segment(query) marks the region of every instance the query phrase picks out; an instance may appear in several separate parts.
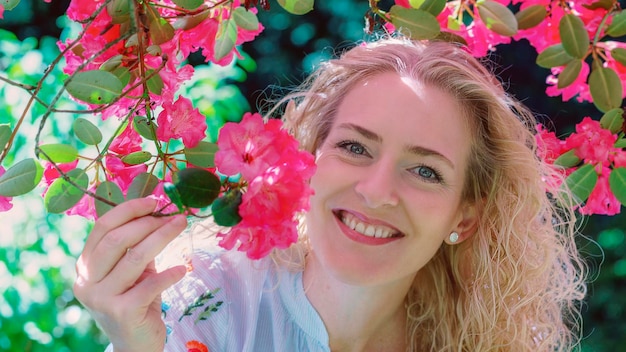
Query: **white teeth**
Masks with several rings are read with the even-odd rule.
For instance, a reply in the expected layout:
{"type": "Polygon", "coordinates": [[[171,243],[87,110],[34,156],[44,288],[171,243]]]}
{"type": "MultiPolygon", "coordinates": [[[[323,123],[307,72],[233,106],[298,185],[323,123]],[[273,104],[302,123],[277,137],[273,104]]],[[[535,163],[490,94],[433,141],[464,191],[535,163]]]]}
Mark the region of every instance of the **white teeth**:
{"type": "Polygon", "coordinates": [[[361,222],[356,218],[350,214],[343,212],[341,215],[341,219],[344,224],[354,230],[366,236],[380,238],[387,238],[392,236],[396,231],[383,225],[378,225],[366,224],[361,222]]]}

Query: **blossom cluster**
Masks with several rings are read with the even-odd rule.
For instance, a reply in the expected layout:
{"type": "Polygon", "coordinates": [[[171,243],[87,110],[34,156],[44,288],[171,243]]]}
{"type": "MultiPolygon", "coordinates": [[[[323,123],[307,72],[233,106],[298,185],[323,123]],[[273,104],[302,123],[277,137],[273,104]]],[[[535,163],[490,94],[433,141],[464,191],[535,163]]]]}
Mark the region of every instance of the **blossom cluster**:
{"type": "Polygon", "coordinates": [[[265,123],[259,114],[246,114],[240,123],[227,123],[221,128],[217,144],[220,148],[214,158],[218,172],[228,175],[240,175],[247,187],[238,210],[242,220],[239,224],[218,235],[221,239],[220,246],[230,250],[236,246],[239,251],[244,251],[251,259],[258,259],[270,253],[273,248],[286,248],[297,241],[298,214],[308,209],[308,198],[313,192],[308,183],[315,170],[313,154],[299,150],[297,141],[282,128],[279,120],[271,119],[265,123]]]}
{"type": "MultiPolygon", "coordinates": [[[[615,168],[626,167],[626,151],[615,146],[618,136],[610,131],[602,127],[598,121],[586,117],[576,127],[576,131],[563,140],[559,139],[554,132],[549,132],[539,125],[536,137],[540,156],[549,163],[553,163],[561,156],[568,152],[573,151],[576,157],[586,164],[592,164],[598,176],[596,184],[585,203],[580,205],[579,210],[581,214],[593,214],[614,215],[620,212],[621,204],[611,191],[609,184],[609,178],[611,173],[615,168]]],[[[571,174],[575,171],[575,167],[565,168],[560,168],[566,175],[571,174]]]]}

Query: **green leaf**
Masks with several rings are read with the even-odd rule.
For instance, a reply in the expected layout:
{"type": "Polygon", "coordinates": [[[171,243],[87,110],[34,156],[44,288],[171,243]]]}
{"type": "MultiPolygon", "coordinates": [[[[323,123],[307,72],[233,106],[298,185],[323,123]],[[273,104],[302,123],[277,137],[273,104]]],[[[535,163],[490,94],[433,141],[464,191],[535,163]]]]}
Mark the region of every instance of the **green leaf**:
{"type": "Polygon", "coordinates": [[[582,4],[582,6],[586,8],[591,10],[595,10],[601,8],[606,10],[610,10],[614,5],[615,4],[615,0],[596,0],[596,1],[590,4],[582,4]]]}
{"type": "Polygon", "coordinates": [[[624,115],[624,110],[620,108],[616,108],[608,111],[601,117],[600,122],[601,127],[605,129],[609,130],[613,133],[617,133],[621,131],[624,120],[623,113],[624,115]]]}
{"type": "Polygon", "coordinates": [[[611,57],[623,65],[626,66],[626,49],[622,48],[615,48],[610,51],[611,57]]]}
{"type": "Polygon", "coordinates": [[[562,43],[564,48],[567,53],[575,58],[582,59],[586,56],[589,46],[590,38],[582,20],[578,17],[572,14],[567,14],[561,18],[559,25],[559,31],[562,43]]]}
{"type": "Polygon", "coordinates": [[[159,182],[158,178],[152,174],[146,172],[138,175],[133,179],[127,190],[127,194],[126,196],[128,200],[133,199],[146,197],[152,194],[159,182]]]}
{"type": "MultiPolygon", "coordinates": [[[[124,203],[124,197],[122,192],[118,185],[109,181],[107,181],[100,184],[97,188],[95,194],[100,197],[116,204],[124,203]]],[[[96,214],[100,217],[114,207],[99,200],[95,199],[95,204],[96,214]]]]}
{"type": "Polygon", "coordinates": [[[137,151],[124,156],[120,159],[126,164],[131,165],[136,165],[141,164],[146,162],[152,158],[152,154],[150,152],[146,151],[137,151]]]}
{"type": "Polygon", "coordinates": [[[9,125],[7,124],[1,124],[0,127],[0,152],[4,149],[8,142],[12,133],[12,131],[9,125]]]}
{"type": "MultiPolygon", "coordinates": [[[[71,208],[79,202],[85,194],[65,179],[62,176],[53,182],[48,189],[44,197],[44,204],[48,212],[53,213],[61,213],[71,208]]],[[[89,180],[83,169],[77,168],[67,172],[67,177],[85,190],[88,186],[89,180]]]]}
{"type": "Polygon", "coordinates": [[[111,102],[121,94],[123,87],[122,82],[111,72],[100,70],[91,70],[76,73],[67,84],[66,88],[68,92],[75,98],[82,101],[93,104],[107,104],[111,102]]]}
{"type": "Polygon", "coordinates": [[[99,144],[102,140],[102,134],[98,127],[89,121],[83,118],[78,117],[72,124],[72,129],[77,138],[82,142],[88,145],[95,145],[99,144]]]}
{"type": "Polygon", "coordinates": [[[20,161],[8,169],[6,171],[0,178],[0,196],[11,197],[22,195],[32,191],[39,183],[43,175],[43,168],[34,158],[29,158],[20,161]]]}
{"type": "Polygon", "coordinates": [[[112,57],[107,60],[100,65],[99,69],[102,70],[111,72],[118,68],[122,63],[123,55],[119,54],[112,57]]]}
{"type": "Polygon", "coordinates": [[[217,36],[214,45],[214,54],[215,60],[219,60],[227,56],[235,47],[236,40],[237,36],[237,26],[233,20],[225,20],[220,27],[220,31],[217,36]]]}
{"type": "Polygon", "coordinates": [[[163,189],[165,193],[170,199],[171,202],[178,208],[179,212],[183,212],[185,209],[185,207],[182,201],[181,196],[178,190],[174,184],[167,182],[166,181],[163,185],[163,189]]]}
{"type": "Polygon", "coordinates": [[[554,162],[555,165],[560,166],[564,168],[569,168],[573,167],[577,165],[581,162],[581,159],[577,156],[576,156],[574,148],[561,155],[557,158],[554,162]]]}
{"type": "Polygon", "coordinates": [[[130,20],[131,0],[113,0],[108,3],[107,7],[107,11],[109,15],[110,15],[112,19],[112,23],[117,24],[128,22],[130,20]]]}
{"type": "Polygon", "coordinates": [[[620,78],[614,70],[610,68],[597,68],[591,72],[588,81],[590,92],[595,106],[602,112],[607,112],[612,109],[620,107],[622,102],[622,96],[623,90],[620,78]]]}
{"type": "Polygon", "coordinates": [[[440,25],[436,18],[428,12],[421,10],[404,8],[395,4],[391,9],[389,13],[391,21],[398,31],[414,39],[430,39],[436,37],[440,32],[440,25]]]}
{"type": "Polygon", "coordinates": [[[569,189],[574,197],[572,201],[573,204],[579,204],[585,201],[589,196],[596,184],[598,179],[598,176],[593,165],[589,164],[586,164],[579,168],[567,177],[564,183],[569,189]]]}
{"type": "Polygon", "coordinates": [[[194,28],[204,21],[209,16],[210,12],[208,11],[204,11],[197,14],[190,15],[186,15],[176,20],[172,25],[174,29],[178,29],[187,30],[194,28]]]}
{"type": "Polygon", "coordinates": [[[442,12],[445,6],[447,1],[445,0],[426,0],[419,6],[415,8],[417,8],[421,10],[426,11],[436,17],[442,12]]]}
{"type": "Polygon", "coordinates": [[[245,9],[245,7],[237,7],[233,12],[232,16],[237,26],[246,30],[252,30],[250,31],[258,30],[259,26],[259,22],[256,14],[252,12],[245,9]]]}
{"type": "Polygon", "coordinates": [[[78,152],[76,148],[72,146],[65,144],[52,144],[40,145],[39,148],[40,152],[38,156],[43,159],[55,163],[69,163],[75,161],[78,157],[78,152]]]}
{"type": "Polygon", "coordinates": [[[622,205],[626,205],[626,167],[617,167],[612,170],[609,176],[609,186],[611,191],[622,205]]]}
{"type": "Polygon", "coordinates": [[[219,178],[207,170],[195,168],[187,168],[181,170],[174,175],[175,185],[180,195],[180,199],[185,206],[195,208],[202,208],[208,206],[216,199],[220,192],[221,184],[219,178]]]}
{"type": "Polygon", "coordinates": [[[196,147],[190,148],[185,148],[184,151],[187,161],[198,167],[203,168],[214,167],[214,156],[218,149],[217,144],[205,141],[200,141],[196,147]]]}
{"type": "MultiPolygon", "coordinates": [[[[146,85],[147,85],[149,91],[156,95],[161,95],[162,91],[164,87],[164,83],[159,73],[155,74],[146,81],[146,85]]],[[[154,73],[154,69],[150,69],[146,71],[146,76],[152,75],[154,73]]]]}
{"type": "Polygon", "coordinates": [[[477,3],[480,17],[487,27],[494,32],[504,36],[512,36],[516,34],[518,30],[518,24],[515,15],[505,6],[497,2],[490,0],[486,0],[482,2],[477,3]]]}
{"type": "Polygon", "coordinates": [[[615,142],[614,147],[617,148],[621,149],[622,148],[626,148],[626,138],[622,138],[620,139],[619,139],[615,142]]]}
{"type": "Polygon", "coordinates": [[[133,126],[136,131],[144,138],[148,140],[155,140],[157,126],[155,121],[150,121],[144,116],[135,116],[133,120],[133,126]]]}
{"type": "Polygon", "coordinates": [[[238,211],[239,206],[242,202],[242,193],[238,190],[230,190],[223,196],[215,200],[211,205],[212,215],[214,220],[217,225],[231,227],[239,223],[242,219],[238,211]]]}
{"type": "Polygon", "coordinates": [[[536,26],[542,22],[546,18],[547,12],[545,6],[541,5],[532,5],[516,13],[515,16],[518,24],[518,28],[523,30],[532,28],[536,26]]]}
{"type": "Polygon", "coordinates": [[[180,7],[188,10],[192,10],[196,9],[201,6],[204,2],[204,0],[172,0],[174,3],[180,7]]]}
{"type": "Polygon", "coordinates": [[[537,56],[536,63],[540,66],[544,68],[549,68],[561,66],[565,65],[571,61],[574,58],[566,52],[562,44],[556,44],[546,48],[537,56]]]}
{"type": "Polygon", "coordinates": [[[292,14],[298,15],[302,15],[307,13],[313,10],[314,0],[277,0],[280,6],[282,7],[287,11],[292,14]]]}
{"type": "Polygon", "coordinates": [[[558,76],[557,88],[562,89],[572,84],[576,79],[579,75],[581,71],[583,63],[582,60],[574,59],[568,63],[563,70],[558,76]]]}
{"type": "Polygon", "coordinates": [[[112,72],[118,79],[119,79],[122,84],[122,87],[126,87],[130,81],[131,77],[131,75],[129,69],[125,67],[119,67],[110,72],[112,72]]]}
{"type": "Polygon", "coordinates": [[[612,20],[606,31],[606,34],[612,37],[620,37],[626,34],[626,12],[623,10],[613,16],[612,15],[612,20]]]}
{"type": "Polygon", "coordinates": [[[2,6],[6,11],[10,11],[16,7],[20,2],[20,0],[0,0],[0,6],[2,6]]]}
{"type": "Polygon", "coordinates": [[[146,14],[148,18],[149,28],[149,32],[152,43],[158,45],[166,43],[174,37],[174,29],[170,23],[166,20],[160,16],[159,12],[151,5],[146,5],[146,14]]]}

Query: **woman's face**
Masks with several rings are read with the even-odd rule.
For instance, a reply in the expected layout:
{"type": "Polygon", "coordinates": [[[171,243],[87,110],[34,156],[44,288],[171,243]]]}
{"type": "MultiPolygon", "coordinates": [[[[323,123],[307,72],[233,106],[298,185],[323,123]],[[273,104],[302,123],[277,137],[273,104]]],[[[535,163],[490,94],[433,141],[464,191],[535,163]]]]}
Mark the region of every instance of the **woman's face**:
{"type": "Polygon", "coordinates": [[[311,208],[307,216],[307,227],[313,250],[312,260],[316,260],[326,272],[342,282],[360,285],[375,285],[410,280],[433,256],[452,231],[458,231],[464,237],[463,231],[471,221],[471,209],[461,201],[471,139],[467,124],[457,103],[451,96],[437,89],[391,73],[384,73],[364,80],[355,86],[341,103],[329,134],[317,152],[317,170],[311,181],[315,194],[311,199],[311,208]]]}

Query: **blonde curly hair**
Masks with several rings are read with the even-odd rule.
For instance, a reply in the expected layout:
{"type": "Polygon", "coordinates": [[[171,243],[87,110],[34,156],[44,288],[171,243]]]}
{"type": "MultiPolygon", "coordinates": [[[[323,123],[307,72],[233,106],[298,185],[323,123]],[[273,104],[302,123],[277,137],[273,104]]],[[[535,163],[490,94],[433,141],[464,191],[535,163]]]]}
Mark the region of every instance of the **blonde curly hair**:
{"type": "MultiPolygon", "coordinates": [[[[443,245],[429,263],[419,271],[406,298],[408,316],[407,329],[409,351],[569,351],[579,342],[581,322],[579,308],[586,291],[586,269],[575,245],[576,219],[571,207],[560,207],[567,195],[563,189],[549,189],[554,183],[545,181],[560,175],[537,157],[534,135],[535,118],[530,111],[505,92],[495,75],[460,45],[442,42],[423,42],[400,38],[385,38],[374,42],[356,46],[335,59],[325,62],[294,92],[284,99],[291,102],[286,109],[284,120],[286,125],[307,151],[315,152],[329,133],[337,109],[343,98],[357,82],[380,73],[393,72],[441,89],[457,99],[470,123],[473,143],[463,193],[464,199],[477,205],[480,216],[476,233],[467,240],[457,245],[443,245]]],[[[291,250],[290,259],[296,251],[302,257],[306,255],[306,245],[291,250]]]]}

